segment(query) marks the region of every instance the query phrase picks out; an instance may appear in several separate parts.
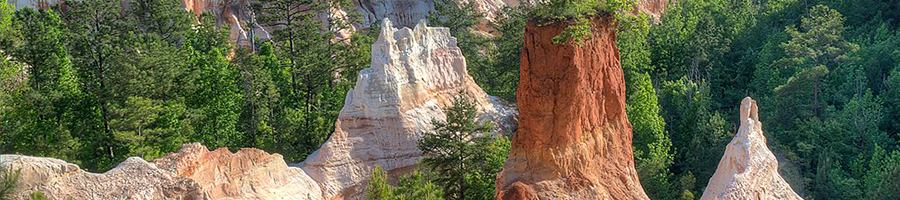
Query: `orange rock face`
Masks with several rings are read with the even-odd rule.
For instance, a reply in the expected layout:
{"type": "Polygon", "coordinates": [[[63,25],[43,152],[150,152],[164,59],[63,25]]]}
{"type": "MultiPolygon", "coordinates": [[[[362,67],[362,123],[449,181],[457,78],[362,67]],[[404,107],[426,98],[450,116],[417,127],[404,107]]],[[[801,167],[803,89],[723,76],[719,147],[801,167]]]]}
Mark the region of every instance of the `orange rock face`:
{"type": "Polygon", "coordinates": [[[555,44],[551,41],[569,25],[565,21],[542,26],[530,21],[525,32],[525,43],[521,59],[520,80],[517,97],[520,114],[518,132],[512,141],[512,150],[496,183],[498,199],[648,199],[640,184],[634,165],[632,149],[632,129],[625,112],[625,84],[616,44],[615,25],[607,16],[593,19],[593,36],[583,45],[555,44]]]}

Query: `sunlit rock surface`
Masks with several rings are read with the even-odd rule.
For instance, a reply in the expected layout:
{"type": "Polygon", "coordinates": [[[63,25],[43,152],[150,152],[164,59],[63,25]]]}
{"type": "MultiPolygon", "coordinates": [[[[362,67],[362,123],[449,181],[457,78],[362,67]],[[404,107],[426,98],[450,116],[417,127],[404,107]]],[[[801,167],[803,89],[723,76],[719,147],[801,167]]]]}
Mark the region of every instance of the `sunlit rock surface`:
{"type": "Polygon", "coordinates": [[[377,165],[382,167],[392,176],[402,174],[412,169],[422,156],[416,142],[422,134],[432,129],[431,119],[444,120],[443,108],[449,105],[454,98],[464,93],[475,101],[483,119],[492,120],[501,124],[514,114],[515,110],[491,99],[473,80],[467,73],[466,62],[448,28],[429,27],[422,21],[413,28],[392,28],[391,20],[385,18],[381,34],[372,48],[372,67],[360,71],[355,87],[349,92],[338,118],[335,131],[325,144],[305,161],[303,169],[321,185],[325,199],[336,198],[360,199],[364,183],[370,178],[372,169],[377,165]]]}
{"type": "Polygon", "coordinates": [[[20,170],[19,190],[12,198],[17,199],[30,199],[30,194],[34,192],[40,192],[53,199],[73,199],[84,200],[101,199],[105,200],[130,199],[146,200],[167,199],[192,199],[197,200],[210,199],[208,195],[203,193],[199,184],[191,179],[178,176],[171,172],[158,168],[153,164],[136,157],[130,158],[116,167],[104,173],[90,173],[81,169],[76,165],[58,159],[13,155],[2,155],[2,161],[0,165],[8,169],[20,170]]]}
{"type": "Polygon", "coordinates": [[[188,178],[198,183],[203,193],[207,194],[213,199],[282,199],[313,200],[322,199],[319,187],[302,169],[295,167],[289,167],[280,154],[270,154],[258,149],[244,148],[234,153],[224,148],[213,151],[209,151],[206,147],[198,143],[194,143],[183,146],[179,152],[170,154],[162,158],[153,161],[159,168],[173,172],[179,176],[188,178]]]}
{"type": "Polygon", "coordinates": [[[748,97],[742,101],[740,114],[741,126],[734,138],[727,146],[724,155],[720,161],[717,170],[709,181],[701,199],[706,200],[739,200],[743,199],[780,200],[799,200],[803,198],[799,197],[778,173],[778,162],[775,156],[768,148],[762,130],[762,124],[759,120],[757,102],[748,97]]]}
{"type": "Polygon", "coordinates": [[[598,17],[593,19],[592,34],[584,45],[558,44],[551,41],[569,25],[565,22],[540,25],[533,21],[528,23],[525,32],[525,44],[522,52],[520,80],[517,92],[518,106],[520,117],[518,131],[513,139],[511,152],[496,182],[497,199],[648,199],[640,184],[634,165],[632,146],[632,129],[625,111],[625,81],[616,44],[615,26],[610,17],[598,17]]]}

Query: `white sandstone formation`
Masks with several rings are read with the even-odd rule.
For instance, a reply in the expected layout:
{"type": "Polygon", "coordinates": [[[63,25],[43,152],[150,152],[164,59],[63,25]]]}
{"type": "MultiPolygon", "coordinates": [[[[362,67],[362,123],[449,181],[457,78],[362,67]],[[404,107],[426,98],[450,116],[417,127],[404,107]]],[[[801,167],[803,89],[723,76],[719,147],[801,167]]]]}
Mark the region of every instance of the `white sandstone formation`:
{"type": "Polygon", "coordinates": [[[343,198],[348,199],[359,199],[364,189],[364,183],[371,177],[371,171],[376,165],[380,166],[392,176],[400,175],[413,169],[422,156],[416,142],[423,133],[432,129],[431,119],[444,120],[443,108],[464,91],[475,101],[483,119],[499,121],[508,117],[514,111],[492,100],[473,80],[467,73],[466,62],[448,28],[427,27],[423,19],[413,28],[392,28],[391,20],[385,18],[382,31],[377,41],[372,47],[372,67],[360,71],[355,86],[348,94],[335,126],[336,130],[325,144],[305,160],[303,168],[321,187],[325,199],[343,198]]]}
{"type": "Polygon", "coordinates": [[[58,159],[13,155],[0,155],[0,165],[7,169],[20,170],[19,190],[12,199],[30,199],[30,194],[38,191],[53,199],[103,199],[107,200],[126,199],[148,200],[153,199],[193,199],[197,200],[210,199],[207,195],[202,193],[198,184],[190,179],[178,176],[173,173],[158,168],[153,164],[136,157],[130,158],[116,167],[102,174],[90,173],[81,169],[76,165],[58,159]]]}
{"type": "Polygon", "coordinates": [[[715,173],[708,183],[701,200],[740,200],[745,199],[776,200],[802,200],[791,188],[778,173],[778,162],[775,156],[766,146],[766,140],[762,131],[762,123],[759,121],[756,102],[747,96],[742,102],[740,114],[741,126],[734,138],[728,145],[715,173]]]}

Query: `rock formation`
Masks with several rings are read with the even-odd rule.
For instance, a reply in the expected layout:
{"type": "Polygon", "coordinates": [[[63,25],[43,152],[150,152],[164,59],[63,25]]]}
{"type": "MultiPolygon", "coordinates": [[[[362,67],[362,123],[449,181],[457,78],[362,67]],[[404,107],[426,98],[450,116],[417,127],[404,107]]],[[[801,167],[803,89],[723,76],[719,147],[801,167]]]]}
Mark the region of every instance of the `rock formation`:
{"type": "Polygon", "coordinates": [[[7,0],[7,3],[14,5],[16,9],[29,8],[46,9],[51,8],[51,7],[64,2],[66,0],[7,0]]]}
{"type": "MultiPolygon", "coordinates": [[[[666,8],[669,4],[670,0],[637,0],[636,4],[635,13],[645,13],[651,16],[655,20],[653,21],[659,22],[660,19],[666,8]]],[[[672,0],[673,3],[676,0],[672,0]]]]}
{"type": "Polygon", "coordinates": [[[21,171],[19,190],[12,199],[30,199],[29,195],[33,192],[39,191],[53,199],[189,199],[198,200],[211,198],[202,192],[200,185],[190,179],[178,176],[168,171],[158,168],[153,164],[138,158],[130,158],[113,169],[101,174],[85,172],[76,165],[58,159],[11,155],[0,155],[1,165],[5,168],[17,169],[21,171]]]}
{"type": "Polygon", "coordinates": [[[491,100],[467,73],[466,62],[448,28],[426,27],[424,20],[413,28],[392,28],[391,20],[385,18],[381,34],[372,48],[372,67],[360,71],[355,86],[348,94],[335,126],[336,130],[326,142],[304,162],[303,169],[321,186],[325,199],[340,198],[359,199],[365,183],[371,175],[371,170],[378,164],[391,175],[395,176],[411,170],[422,157],[416,142],[424,132],[432,128],[431,119],[444,119],[443,108],[464,91],[475,101],[483,119],[503,119],[510,114],[509,109],[491,100]]]}
{"type": "Polygon", "coordinates": [[[3,155],[0,163],[3,167],[21,170],[20,189],[13,199],[27,199],[32,192],[39,191],[54,199],[169,199],[199,200],[208,199],[277,199],[318,200],[322,199],[320,188],[302,169],[288,166],[279,154],[267,154],[263,150],[244,148],[233,154],[226,148],[210,151],[198,143],[184,145],[180,151],[150,162],[134,157],[130,158],[113,169],[101,174],[85,172],[76,165],[56,159],[13,155],[3,155]]]}
{"type": "Polygon", "coordinates": [[[289,167],[280,154],[269,154],[259,149],[243,148],[234,154],[225,148],[211,151],[198,143],[184,145],[180,151],[152,161],[160,168],[172,172],[180,177],[186,177],[198,183],[203,193],[207,194],[213,199],[294,199],[313,200],[322,199],[321,192],[318,185],[301,169],[296,167],[289,167]]]}
{"type": "Polygon", "coordinates": [[[796,194],[778,173],[778,162],[775,156],[766,146],[766,140],[762,131],[762,123],[759,121],[756,102],[749,97],[742,101],[740,114],[741,126],[734,138],[727,146],[723,157],[720,161],[717,170],[709,181],[701,199],[708,200],[771,199],[788,200],[802,200],[800,196],[796,194]]]}
{"type": "Polygon", "coordinates": [[[546,25],[539,25],[533,21],[528,23],[525,33],[525,43],[522,55],[520,79],[517,96],[520,114],[518,131],[512,141],[512,149],[502,172],[497,176],[497,199],[648,199],[641,186],[634,165],[632,149],[632,129],[625,111],[625,84],[616,43],[615,26],[609,17],[598,17],[593,20],[593,33],[584,45],[556,44],[551,41],[568,26],[568,22],[559,22],[546,25]]]}
{"type": "MultiPolygon", "coordinates": [[[[378,20],[386,18],[390,19],[395,27],[413,27],[421,20],[426,18],[429,13],[434,10],[434,0],[360,0],[356,2],[357,6],[357,12],[361,14],[363,19],[363,26],[366,26],[378,20]]],[[[475,10],[484,14],[486,22],[492,22],[498,14],[502,7],[507,6],[518,6],[521,0],[454,0],[455,2],[465,4],[472,1],[475,10]]],[[[528,2],[533,0],[522,0],[528,2]]]]}
{"type": "Polygon", "coordinates": [[[193,13],[199,18],[202,13],[211,13],[216,19],[217,26],[228,24],[230,28],[230,39],[238,44],[249,45],[252,38],[257,37],[261,39],[268,39],[272,37],[269,32],[272,28],[264,27],[256,23],[254,14],[250,7],[250,2],[255,0],[182,0],[182,7],[193,13]]]}

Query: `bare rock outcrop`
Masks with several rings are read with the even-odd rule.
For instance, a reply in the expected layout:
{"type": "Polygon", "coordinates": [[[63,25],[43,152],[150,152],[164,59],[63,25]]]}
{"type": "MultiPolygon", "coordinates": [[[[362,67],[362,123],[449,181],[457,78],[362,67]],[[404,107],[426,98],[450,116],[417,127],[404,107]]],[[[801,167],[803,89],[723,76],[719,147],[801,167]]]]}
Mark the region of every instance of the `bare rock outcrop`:
{"type": "Polygon", "coordinates": [[[319,187],[302,169],[295,167],[289,167],[280,154],[270,154],[258,149],[244,148],[234,153],[225,148],[221,148],[211,152],[204,146],[197,143],[184,145],[179,152],[170,154],[162,158],[152,161],[160,168],[173,172],[178,176],[188,178],[198,183],[203,192],[207,194],[213,199],[294,199],[313,200],[322,199],[319,187]]]}
{"type": "Polygon", "coordinates": [[[674,0],[637,0],[636,3],[635,13],[644,13],[649,15],[655,20],[653,21],[659,22],[660,19],[668,5],[670,5],[670,2],[674,3],[676,1],[674,0]]]}
{"type": "Polygon", "coordinates": [[[512,141],[512,150],[496,183],[497,199],[648,199],[640,184],[634,165],[632,146],[632,129],[625,111],[625,84],[616,43],[615,25],[610,17],[598,17],[593,20],[593,33],[583,46],[552,43],[553,38],[562,32],[569,24],[563,21],[542,26],[532,21],[528,23],[525,33],[525,43],[521,59],[521,72],[517,96],[520,115],[518,131],[512,141]]]}
{"type": "Polygon", "coordinates": [[[51,7],[64,2],[66,0],[7,0],[7,3],[14,5],[16,9],[28,8],[45,9],[51,8],[51,7]]]}
{"type": "Polygon", "coordinates": [[[87,200],[96,199],[110,200],[127,199],[143,200],[172,199],[197,200],[210,199],[208,195],[203,193],[199,184],[191,179],[178,176],[168,171],[158,168],[153,164],[136,157],[130,158],[116,167],[104,173],[99,174],[86,172],[75,165],[58,159],[13,155],[0,155],[2,161],[0,165],[6,168],[16,169],[21,171],[19,190],[12,198],[17,199],[30,199],[29,194],[39,191],[53,199],[83,199],[87,200]]]}
{"type": "Polygon", "coordinates": [[[20,188],[14,199],[27,199],[32,192],[39,191],[54,199],[144,199],[148,200],[175,199],[192,200],[215,199],[225,200],[234,199],[281,199],[314,200],[323,199],[318,185],[299,167],[289,167],[279,154],[269,154],[259,149],[245,148],[233,153],[224,148],[213,151],[198,143],[184,145],[180,151],[150,162],[135,157],[130,158],[113,169],[101,174],[85,172],[76,165],[58,159],[11,155],[3,155],[0,165],[21,171],[20,188]]]}
{"type": "Polygon", "coordinates": [[[413,28],[392,28],[391,20],[385,18],[381,34],[372,48],[372,66],[360,71],[354,88],[349,91],[336,123],[336,130],[326,142],[304,162],[303,169],[321,185],[325,199],[342,198],[359,199],[365,182],[370,178],[372,169],[377,165],[385,169],[391,177],[402,174],[412,169],[422,156],[416,142],[424,132],[432,129],[431,119],[444,119],[443,108],[451,103],[453,98],[465,91],[475,101],[483,119],[495,120],[509,117],[511,108],[505,107],[494,101],[468,76],[465,59],[447,28],[427,27],[424,20],[413,28]]]}
{"type": "Polygon", "coordinates": [[[251,8],[250,3],[256,0],[181,0],[184,9],[193,13],[199,18],[202,13],[209,13],[216,18],[217,26],[221,26],[226,23],[230,29],[230,39],[238,44],[245,45],[249,45],[252,39],[256,38],[265,39],[269,39],[272,37],[270,33],[271,27],[264,27],[255,22],[255,15],[251,8]]]}
{"type": "MultiPolygon", "coordinates": [[[[369,25],[378,20],[386,18],[392,21],[394,26],[399,27],[414,27],[420,20],[425,19],[428,14],[434,10],[434,4],[435,0],[360,0],[356,2],[357,6],[357,12],[362,15],[363,22],[363,26],[369,25]]],[[[533,0],[452,0],[458,3],[465,4],[471,2],[475,10],[484,14],[486,22],[492,22],[504,6],[518,6],[520,1],[529,2],[533,0]]]]}
{"type": "Polygon", "coordinates": [[[709,181],[701,199],[706,200],[738,200],[742,199],[779,200],[801,200],[802,198],[793,191],[790,186],[778,173],[778,162],[774,154],[767,148],[766,141],[762,131],[762,123],[759,121],[757,103],[749,97],[742,100],[740,114],[741,126],[734,138],[727,146],[724,155],[720,161],[717,170],[709,181]]]}

